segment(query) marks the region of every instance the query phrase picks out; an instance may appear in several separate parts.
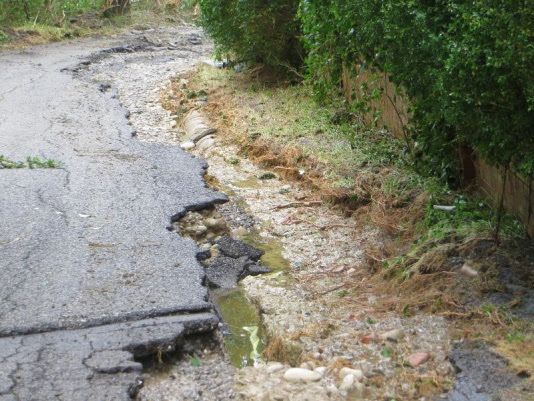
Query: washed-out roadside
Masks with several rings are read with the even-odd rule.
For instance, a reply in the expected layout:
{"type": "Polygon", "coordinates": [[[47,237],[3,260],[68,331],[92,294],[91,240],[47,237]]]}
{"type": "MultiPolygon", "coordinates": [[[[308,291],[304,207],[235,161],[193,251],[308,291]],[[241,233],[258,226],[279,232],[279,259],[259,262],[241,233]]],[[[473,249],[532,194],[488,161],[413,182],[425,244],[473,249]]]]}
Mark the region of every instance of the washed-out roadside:
{"type": "MultiPolygon", "coordinates": [[[[264,355],[269,364],[236,370],[234,389],[241,399],[373,399],[430,399],[437,397],[453,400],[469,399],[471,392],[484,401],[492,393],[513,394],[528,400],[533,391],[529,382],[521,379],[528,376],[503,372],[503,360],[480,342],[461,341],[469,336],[462,325],[456,325],[438,314],[398,315],[391,306],[403,301],[399,296],[379,292],[366,264],[364,249],[381,244],[380,232],[370,224],[362,224],[360,219],[352,220],[343,213],[320,199],[317,194],[295,183],[282,181],[283,174],[254,166],[238,146],[229,145],[227,138],[219,138],[205,118],[208,114],[228,112],[228,108],[218,109],[210,104],[210,82],[204,81],[205,89],[196,82],[192,87],[184,75],[175,80],[169,91],[163,92],[164,103],[177,99],[171,114],[179,120],[176,111],[187,110],[187,103],[194,103],[195,113],[204,113],[204,135],[195,139],[183,131],[178,139],[181,145],[209,162],[208,183],[230,195],[230,205],[235,204],[262,227],[259,236],[269,240],[275,239],[283,245],[282,254],[290,264],[291,285],[281,285],[271,276],[247,277],[242,283],[245,295],[258,307],[269,343],[264,355]],[[481,374],[477,375],[474,366],[461,368],[462,360],[479,361],[481,374]],[[463,376],[455,381],[455,366],[465,370],[463,376]],[[290,366],[297,366],[311,373],[290,370],[290,366]],[[492,378],[493,384],[480,378],[485,375],[492,378]],[[200,88],[202,92],[198,99],[195,93],[200,88]],[[476,354],[481,346],[485,350],[476,354]]],[[[247,228],[237,225],[232,228],[233,235],[246,241],[247,228]]]]}

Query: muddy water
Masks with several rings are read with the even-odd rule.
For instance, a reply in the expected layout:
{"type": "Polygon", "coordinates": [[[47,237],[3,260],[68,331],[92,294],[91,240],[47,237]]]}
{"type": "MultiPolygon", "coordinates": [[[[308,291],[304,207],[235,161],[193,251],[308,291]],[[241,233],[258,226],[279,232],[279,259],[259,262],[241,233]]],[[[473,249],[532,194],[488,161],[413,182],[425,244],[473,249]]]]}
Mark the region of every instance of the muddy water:
{"type": "Polygon", "coordinates": [[[240,368],[253,365],[261,361],[261,353],[266,343],[262,338],[262,331],[260,319],[257,309],[249,302],[245,295],[243,290],[240,288],[231,292],[221,293],[213,291],[211,296],[213,301],[217,306],[225,325],[224,336],[224,344],[233,365],[240,368]],[[256,330],[258,340],[250,335],[256,330]]]}
{"type": "MultiPolygon", "coordinates": [[[[224,345],[233,365],[239,368],[250,366],[263,362],[261,354],[267,342],[257,307],[250,302],[241,286],[235,290],[223,292],[216,290],[211,290],[211,298],[217,306],[225,325],[224,336],[224,345]]],[[[240,240],[265,252],[261,259],[261,263],[273,271],[272,275],[280,286],[287,285],[288,281],[287,273],[290,267],[290,263],[282,255],[283,246],[279,240],[262,238],[260,230],[251,231],[238,236],[240,240]]]]}

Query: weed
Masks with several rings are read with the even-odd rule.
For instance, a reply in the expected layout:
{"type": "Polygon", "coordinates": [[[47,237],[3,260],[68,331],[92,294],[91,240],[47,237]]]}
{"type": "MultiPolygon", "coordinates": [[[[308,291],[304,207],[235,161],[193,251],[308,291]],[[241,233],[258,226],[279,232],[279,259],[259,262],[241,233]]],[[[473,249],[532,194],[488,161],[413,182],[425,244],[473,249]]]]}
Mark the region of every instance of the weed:
{"type": "Polygon", "coordinates": [[[384,357],[387,358],[390,358],[392,353],[392,350],[390,348],[386,348],[384,349],[379,353],[384,357]]]}
{"type": "Polygon", "coordinates": [[[201,358],[196,355],[194,355],[191,359],[191,365],[195,367],[201,366],[201,358]]]}
{"type": "Polygon", "coordinates": [[[266,180],[273,179],[277,178],[275,174],[271,172],[265,172],[261,174],[260,174],[258,178],[262,180],[266,180]]]}
{"type": "Polygon", "coordinates": [[[19,161],[14,161],[7,158],[0,154],[0,169],[16,169],[27,168],[31,169],[40,168],[63,168],[63,163],[56,161],[52,159],[47,159],[43,160],[38,157],[27,157],[25,162],[19,161]]]}
{"type": "Polygon", "coordinates": [[[495,308],[493,304],[489,303],[485,303],[480,306],[480,311],[485,314],[492,314],[495,310],[495,308]]]}
{"type": "Polygon", "coordinates": [[[525,336],[523,333],[519,332],[516,332],[512,333],[507,333],[505,339],[509,342],[515,341],[524,342],[525,340],[525,336]]]}

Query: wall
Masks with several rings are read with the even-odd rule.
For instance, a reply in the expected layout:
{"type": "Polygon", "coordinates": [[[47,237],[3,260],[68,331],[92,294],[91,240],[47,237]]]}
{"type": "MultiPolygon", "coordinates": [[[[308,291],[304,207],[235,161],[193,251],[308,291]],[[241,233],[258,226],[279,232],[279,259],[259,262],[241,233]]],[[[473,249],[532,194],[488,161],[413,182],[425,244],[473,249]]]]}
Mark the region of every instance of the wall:
{"type": "MultiPolygon", "coordinates": [[[[530,237],[534,239],[534,229],[533,200],[532,196],[534,180],[528,180],[508,170],[506,178],[506,186],[504,192],[504,203],[507,210],[515,215],[525,226],[530,237]]],[[[477,183],[481,190],[492,199],[496,203],[503,189],[503,169],[490,166],[481,159],[475,161],[477,183]]]]}
{"type": "MultiPolygon", "coordinates": [[[[346,98],[352,101],[359,101],[362,97],[361,86],[365,83],[369,90],[377,88],[381,90],[382,95],[379,99],[370,101],[370,105],[373,110],[381,110],[381,114],[376,123],[379,127],[384,127],[397,136],[401,138],[405,136],[405,128],[409,121],[410,115],[408,111],[408,104],[405,99],[403,91],[396,88],[394,84],[390,82],[387,74],[380,72],[373,73],[369,70],[365,70],[359,73],[358,77],[353,77],[348,69],[344,69],[342,79],[342,83],[346,98]]],[[[365,116],[366,123],[373,123],[374,117],[372,111],[365,116]]]]}

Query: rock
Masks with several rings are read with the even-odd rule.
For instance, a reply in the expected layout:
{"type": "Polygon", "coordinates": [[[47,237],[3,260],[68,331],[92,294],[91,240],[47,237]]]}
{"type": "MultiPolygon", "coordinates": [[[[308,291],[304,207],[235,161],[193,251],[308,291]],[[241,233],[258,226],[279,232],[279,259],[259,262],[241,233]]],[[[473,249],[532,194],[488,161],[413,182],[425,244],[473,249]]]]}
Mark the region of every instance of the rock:
{"type": "Polygon", "coordinates": [[[276,362],[272,363],[270,363],[267,365],[267,369],[266,369],[269,374],[275,373],[283,369],[283,364],[276,362]]]}
{"type": "Polygon", "coordinates": [[[217,132],[217,129],[215,128],[209,128],[201,131],[193,136],[192,139],[193,142],[196,143],[206,136],[213,134],[217,132]]]}
{"type": "Polygon", "coordinates": [[[322,375],[317,372],[306,369],[298,368],[289,368],[285,373],[283,377],[285,381],[294,382],[313,382],[321,380],[322,375]]]}
{"type": "Polygon", "coordinates": [[[310,370],[310,367],[309,367],[307,362],[305,362],[301,364],[300,367],[301,369],[305,369],[310,370]]]}
{"type": "Polygon", "coordinates": [[[219,254],[206,269],[206,274],[210,287],[215,288],[222,288],[226,289],[235,288],[239,279],[246,268],[247,262],[247,258],[243,257],[236,259],[224,256],[219,254]]]}
{"type": "Polygon", "coordinates": [[[250,276],[254,276],[263,274],[267,274],[272,272],[272,270],[264,266],[260,263],[258,262],[254,262],[256,263],[247,263],[245,271],[242,274],[239,278],[241,280],[250,275],[250,276]]]}
{"type": "Polygon", "coordinates": [[[419,366],[423,364],[428,361],[430,357],[429,353],[422,352],[418,352],[411,355],[406,358],[406,360],[410,365],[410,366],[414,368],[419,366]]]}
{"type": "Polygon", "coordinates": [[[344,271],[346,267],[345,266],[342,266],[329,270],[333,273],[340,273],[344,271]]]}
{"type": "Polygon", "coordinates": [[[209,129],[209,127],[205,121],[204,117],[196,110],[192,110],[191,112],[186,115],[183,121],[183,125],[186,132],[189,136],[193,136],[197,133],[207,129],[209,129]]]}
{"type": "Polygon", "coordinates": [[[315,367],[314,371],[322,375],[323,377],[326,372],[327,368],[324,366],[320,366],[316,368],[315,367]]]}
{"type": "Polygon", "coordinates": [[[182,149],[186,150],[190,149],[195,148],[196,144],[195,146],[194,142],[188,140],[179,145],[182,149]]]}
{"type": "Polygon", "coordinates": [[[339,387],[339,390],[342,391],[350,392],[353,388],[356,381],[355,375],[349,374],[345,376],[344,375],[342,382],[339,387]]]}
{"type": "Polygon", "coordinates": [[[396,329],[383,333],[380,337],[384,340],[385,340],[393,342],[397,342],[403,339],[404,338],[404,334],[402,330],[398,329],[396,329]]]}
{"type": "Polygon", "coordinates": [[[219,246],[221,253],[229,257],[234,258],[245,256],[254,261],[258,261],[265,252],[262,250],[253,247],[240,241],[234,239],[227,235],[225,235],[218,240],[217,243],[219,246]]]}
{"type": "Polygon", "coordinates": [[[357,369],[347,368],[349,367],[343,367],[340,371],[338,376],[342,379],[347,376],[349,375],[353,375],[355,379],[361,380],[364,376],[362,371],[357,369]]]}
{"type": "Polygon", "coordinates": [[[473,278],[478,276],[478,272],[469,265],[466,263],[465,262],[459,271],[470,277],[474,277],[473,278]]]}
{"type": "Polygon", "coordinates": [[[375,333],[373,333],[371,334],[362,336],[361,338],[360,336],[360,342],[363,344],[368,344],[376,342],[381,338],[375,333]]]}
{"type": "Polygon", "coordinates": [[[204,221],[204,223],[208,228],[213,229],[217,229],[221,230],[225,229],[226,225],[224,219],[206,218],[204,221]]]}
{"type": "Polygon", "coordinates": [[[199,224],[190,228],[189,231],[198,236],[200,236],[205,233],[206,233],[208,229],[207,228],[206,226],[202,225],[199,224]]]}

